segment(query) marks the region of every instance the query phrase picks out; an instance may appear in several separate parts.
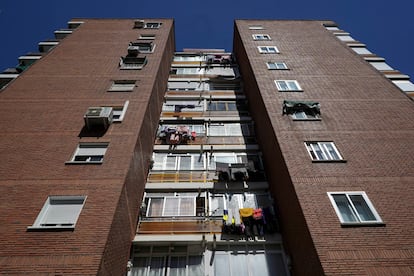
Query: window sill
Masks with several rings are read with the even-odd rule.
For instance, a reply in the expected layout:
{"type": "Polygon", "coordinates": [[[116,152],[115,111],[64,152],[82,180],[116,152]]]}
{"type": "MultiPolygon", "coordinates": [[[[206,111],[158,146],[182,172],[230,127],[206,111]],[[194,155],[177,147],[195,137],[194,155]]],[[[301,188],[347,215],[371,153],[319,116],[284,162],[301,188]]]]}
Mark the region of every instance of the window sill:
{"type": "Polygon", "coordinates": [[[345,228],[358,227],[384,227],[387,225],[383,222],[379,221],[377,222],[349,222],[345,223],[343,222],[341,223],[341,227],[345,228]]]}
{"type": "Polygon", "coordinates": [[[29,226],[28,228],[27,226],[27,231],[63,231],[74,231],[75,227],[73,226],[29,226]]]}
{"type": "Polygon", "coordinates": [[[317,118],[303,119],[298,119],[292,118],[292,121],[321,121],[322,119],[321,118],[317,118]]]}
{"type": "Polygon", "coordinates": [[[88,161],[90,162],[84,161],[67,161],[66,160],[65,165],[99,165],[103,163],[103,161],[88,161]]]}
{"type": "Polygon", "coordinates": [[[339,160],[312,160],[312,163],[346,163],[347,161],[346,159],[343,159],[339,160]]]}
{"type": "Polygon", "coordinates": [[[304,90],[279,90],[277,91],[283,93],[288,92],[304,92],[304,90]]]}

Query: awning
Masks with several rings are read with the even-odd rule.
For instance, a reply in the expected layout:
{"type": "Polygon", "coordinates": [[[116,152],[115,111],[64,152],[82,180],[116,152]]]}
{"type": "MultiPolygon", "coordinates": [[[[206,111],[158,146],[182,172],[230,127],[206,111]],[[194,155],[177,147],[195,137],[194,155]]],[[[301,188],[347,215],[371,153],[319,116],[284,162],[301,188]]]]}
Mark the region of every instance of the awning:
{"type": "Polygon", "coordinates": [[[317,115],[315,114],[320,114],[320,106],[319,102],[303,101],[291,101],[285,100],[283,103],[283,115],[287,115],[292,114],[298,112],[303,112],[312,114],[317,115]]]}

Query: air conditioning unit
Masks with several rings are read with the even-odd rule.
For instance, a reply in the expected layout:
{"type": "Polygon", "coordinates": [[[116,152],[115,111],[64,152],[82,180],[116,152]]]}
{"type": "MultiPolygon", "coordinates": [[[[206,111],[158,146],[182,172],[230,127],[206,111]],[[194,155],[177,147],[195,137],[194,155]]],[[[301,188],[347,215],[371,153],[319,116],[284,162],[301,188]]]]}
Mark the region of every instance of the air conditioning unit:
{"type": "Polygon", "coordinates": [[[113,108],[111,107],[89,107],[87,111],[84,116],[84,118],[85,124],[88,129],[96,128],[100,128],[107,129],[112,122],[113,120],[113,108]]]}
{"type": "Polygon", "coordinates": [[[134,23],[134,28],[143,28],[145,23],[144,20],[135,20],[134,23]]]}

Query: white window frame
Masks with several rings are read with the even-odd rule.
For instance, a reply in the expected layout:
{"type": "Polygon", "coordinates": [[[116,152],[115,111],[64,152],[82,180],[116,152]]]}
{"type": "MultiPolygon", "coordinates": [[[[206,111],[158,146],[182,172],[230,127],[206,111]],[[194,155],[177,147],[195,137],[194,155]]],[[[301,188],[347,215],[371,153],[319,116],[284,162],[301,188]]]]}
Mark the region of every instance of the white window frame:
{"type": "Polygon", "coordinates": [[[287,63],[281,62],[266,62],[267,68],[270,70],[288,70],[288,68],[286,64],[287,63]]]}
{"type": "MultiPolygon", "coordinates": [[[[176,196],[173,195],[169,196],[155,196],[149,197],[148,201],[148,205],[146,215],[146,217],[152,217],[148,215],[151,209],[152,199],[163,199],[162,205],[163,204],[161,212],[161,217],[184,217],[182,216],[192,217],[196,216],[196,196],[176,196]],[[181,214],[182,210],[181,203],[181,199],[192,199],[193,209],[191,213],[192,214],[184,213],[186,214],[181,214]],[[174,206],[173,210],[172,210],[166,206],[167,202],[170,199],[177,199],[178,205],[179,206],[174,206]],[[170,214],[166,212],[177,211],[177,213],[175,214],[170,214]]],[[[190,210],[185,210],[186,213],[190,210]]]]}
{"type": "Polygon", "coordinates": [[[86,200],[86,196],[49,196],[41,210],[32,226],[28,227],[28,229],[74,229],[82,209],[84,205],[86,200]]]}
{"type": "Polygon", "coordinates": [[[173,72],[175,69],[175,75],[197,75],[204,74],[204,69],[199,67],[176,67],[172,68],[173,72]]]}
{"type": "Polygon", "coordinates": [[[339,31],[340,29],[338,27],[334,26],[325,26],[326,29],[330,31],[339,31]]]}
{"type": "Polygon", "coordinates": [[[160,22],[146,22],[144,26],[144,29],[159,29],[161,27],[162,23],[160,22]]]}
{"type": "Polygon", "coordinates": [[[385,62],[383,61],[369,61],[369,62],[373,67],[379,71],[393,71],[394,69],[385,62]]]}
{"type": "Polygon", "coordinates": [[[250,127],[251,124],[247,123],[212,123],[208,126],[207,130],[208,136],[251,136],[255,134],[250,132],[250,127]],[[217,128],[214,132],[210,129],[217,128]],[[217,135],[218,132],[220,132],[220,135],[217,135]]]}
{"type": "Polygon", "coordinates": [[[344,160],[335,145],[334,142],[330,141],[307,141],[306,143],[305,141],[305,146],[309,154],[313,161],[342,161],[344,160]]]}
{"type": "Polygon", "coordinates": [[[163,104],[162,108],[162,112],[175,112],[175,107],[179,105],[194,105],[194,108],[183,108],[182,107],[181,112],[201,112],[205,111],[205,103],[204,101],[198,102],[200,101],[184,101],[186,100],[180,101],[168,100],[163,104]]]}
{"type": "Polygon", "coordinates": [[[140,34],[139,39],[146,40],[155,40],[156,35],[154,34],[140,34]]]}
{"type": "Polygon", "coordinates": [[[253,39],[253,40],[264,41],[270,41],[271,39],[270,35],[266,34],[254,34],[252,35],[253,39]]]}
{"type": "Polygon", "coordinates": [[[111,86],[108,90],[110,92],[132,92],[136,86],[136,80],[114,80],[111,86]]]}
{"type": "Polygon", "coordinates": [[[127,99],[124,104],[123,106],[111,106],[113,109],[113,122],[116,123],[122,122],[125,116],[126,112],[127,109],[129,105],[129,101],[127,99]],[[116,117],[118,118],[115,118],[116,117]]]}
{"type": "Polygon", "coordinates": [[[365,47],[350,47],[353,51],[359,55],[371,55],[374,54],[365,47]]]}
{"type": "MultiPolygon", "coordinates": [[[[164,252],[159,249],[158,250],[159,246],[152,246],[148,252],[142,253],[134,253],[134,260],[139,259],[143,265],[139,266],[132,266],[128,275],[143,275],[147,276],[152,275],[165,275],[169,276],[174,275],[185,275],[192,276],[194,272],[191,267],[195,265],[189,260],[193,257],[201,259],[201,262],[196,270],[197,275],[204,275],[205,265],[206,265],[204,260],[205,256],[195,253],[187,251],[177,253],[172,251],[168,252],[168,249],[164,252]],[[178,258],[183,261],[178,267],[177,264],[173,265],[173,258],[178,258]],[[157,259],[154,262],[153,259],[157,259]]],[[[169,248],[173,248],[172,246],[169,248]]]]}
{"type": "Polygon", "coordinates": [[[279,92],[299,92],[303,91],[301,87],[297,81],[295,80],[274,80],[275,84],[279,92]]]}
{"type": "Polygon", "coordinates": [[[247,28],[249,28],[249,30],[262,30],[265,28],[261,25],[251,25],[247,28]]]}
{"type": "Polygon", "coordinates": [[[279,52],[278,48],[275,46],[257,46],[257,48],[259,52],[259,53],[266,54],[278,54],[279,52]]]}
{"type": "Polygon", "coordinates": [[[371,224],[383,224],[383,222],[373,205],[364,191],[352,191],[350,192],[329,192],[327,193],[337,215],[342,225],[350,225],[371,224]],[[364,201],[374,219],[370,220],[367,220],[363,218],[361,213],[358,210],[357,206],[355,205],[355,201],[352,200],[352,196],[360,196],[364,201]],[[352,216],[354,220],[350,221],[345,219],[342,214],[335,199],[335,195],[341,195],[346,197],[348,206],[347,204],[348,209],[352,216]]]}
{"type": "Polygon", "coordinates": [[[401,90],[405,92],[410,92],[414,91],[414,85],[411,81],[407,80],[393,80],[392,82],[401,90]]]}
{"type": "Polygon", "coordinates": [[[297,121],[304,120],[320,120],[320,118],[316,113],[315,115],[309,114],[304,111],[298,111],[293,113],[292,112],[291,116],[293,120],[299,120],[297,121]]]}
{"type": "Polygon", "coordinates": [[[155,161],[154,165],[153,170],[168,171],[196,171],[205,170],[206,165],[205,154],[196,153],[178,154],[157,153],[153,153],[153,160],[155,161]],[[181,169],[182,158],[187,158],[190,157],[190,169],[181,169]],[[172,157],[176,157],[174,164],[169,163],[168,159],[171,159],[172,157]],[[197,163],[202,163],[198,166],[197,163]],[[167,167],[172,165],[174,167],[167,167]]]}
{"type": "Polygon", "coordinates": [[[175,55],[173,59],[173,61],[182,62],[186,62],[205,61],[205,56],[195,55],[175,55]]]}
{"type": "Polygon", "coordinates": [[[336,34],[336,36],[340,41],[347,42],[355,41],[355,39],[349,35],[347,34],[336,34]]]}
{"type": "Polygon", "coordinates": [[[77,148],[74,153],[71,159],[72,160],[65,162],[68,164],[102,164],[105,154],[110,143],[106,142],[101,142],[99,143],[79,143],[77,148]],[[75,160],[80,157],[81,157],[86,160],[75,160]]]}
{"type": "Polygon", "coordinates": [[[134,58],[135,60],[139,60],[141,61],[139,62],[129,62],[125,63],[122,57],[120,60],[119,65],[119,66],[121,70],[139,70],[143,69],[146,65],[148,61],[149,60],[145,57],[141,58],[134,58]],[[142,58],[143,60],[143,62],[141,62],[142,58]]]}

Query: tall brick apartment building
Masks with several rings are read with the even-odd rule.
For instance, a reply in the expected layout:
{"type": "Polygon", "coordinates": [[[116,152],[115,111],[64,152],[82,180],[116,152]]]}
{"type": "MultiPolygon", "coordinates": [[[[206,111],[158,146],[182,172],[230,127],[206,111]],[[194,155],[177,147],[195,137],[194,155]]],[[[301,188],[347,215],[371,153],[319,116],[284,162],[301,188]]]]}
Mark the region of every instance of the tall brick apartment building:
{"type": "Polygon", "coordinates": [[[68,23],[68,29],[56,30],[55,39],[39,42],[39,52],[20,56],[18,66],[0,73],[0,155],[3,161],[0,165],[0,275],[381,275],[414,275],[414,149],[411,144],[414,137],[414,85],[407,76],[392,68],[364,45],[330,21],[235,20],[233,53],[215,49],[186,49],[176,53],[173,19],[74,19],[68,23]]]}

